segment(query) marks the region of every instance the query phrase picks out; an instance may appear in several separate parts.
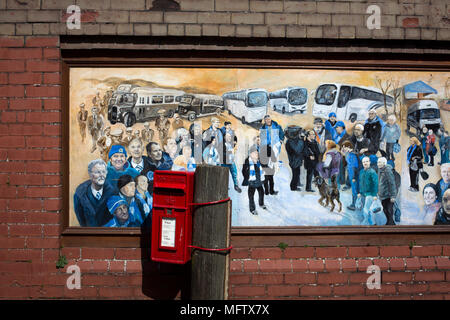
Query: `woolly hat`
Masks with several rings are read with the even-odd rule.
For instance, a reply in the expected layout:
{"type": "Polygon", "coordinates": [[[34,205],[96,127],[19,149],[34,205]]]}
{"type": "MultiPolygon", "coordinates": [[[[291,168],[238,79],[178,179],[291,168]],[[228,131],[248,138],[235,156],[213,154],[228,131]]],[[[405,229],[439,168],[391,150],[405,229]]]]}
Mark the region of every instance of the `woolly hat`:
{"type": "Polygon", "coordinates": [[[318,123],[322,123],[323,125],[323,120],[320,118],[315,118],[314,120],[314,124],[318,123]]]}
{"type": "Polygon", "coordinates": [[[330,114],[329,112],[328,118],[333,117],[337,117],[336,113],[332,112],[330,114]]]}
{"type": "Polygon", "coordinates": [[[117,186],[119,190],[126,185],[131,182],[134,182],[134,179],[129,175],[128,174],[120,176],[117,182],[117,186]]]}
{"type": "Polygon", "coordinates": [[[116,196],[111,196],[107,201],[108,211],[109,209],[110,213],[114,215],[115,210],[120,206],[123,205],[128,205],[125,199],[124,199],[119,196],[115,195],[116,196]]]}
{"type": "Polygon", "coordinates": [[[120,145],[113,145],[110,150],[108,154],[108,157],[111,158],[111,156],[117,153],[121,153],[125,155],[125,157],[127,157],[127,153],[125,147],[124,147],[120,145]]]}
{"type": "Polygon", "coordinates": [[[338,121],[335,126],[336,127],[341,127],[345,129],[345,125],[343,121],[338,121]]]}
{"type": "Polygon", "coordinates": [[[258,151],[258,149],[256,145],[252,145],[249,149],[249,154],[250,154],[256,151],[257,153],[258,151]]]}

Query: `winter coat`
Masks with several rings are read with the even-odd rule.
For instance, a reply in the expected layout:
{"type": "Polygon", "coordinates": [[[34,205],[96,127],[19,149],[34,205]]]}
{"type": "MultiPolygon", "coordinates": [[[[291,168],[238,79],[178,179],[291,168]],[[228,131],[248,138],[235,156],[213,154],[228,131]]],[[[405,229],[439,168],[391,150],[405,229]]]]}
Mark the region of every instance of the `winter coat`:
{"type": "Polygon", "coordinates": [[[105,181],[101,197],[99,201],[92,195],[91,188],[91,180],[87,180],[77,187],[73,198],[74,204],[74,210],[80,226],[85,227],[98,227],[103,226],[106,222],[112,218],[112,216],[109,212],[107,205],[107,201],[112,195],[116,194],[115,189],[109,183],[105,181]]]}
{"type": "Polygon", "coordinates": [[[423,155],[422,150],[420,146],[416,146],[415,150],[414,147],[416,145],[410,145],[407,150],[407,159],[409,167],[411,168],[412,164],[413,164],[414,160],[417,160],[417,166],[419,170],[423,168],[423,155]],[[410,155],[408,160],[408,154],[410,155]]]}
{"type": "Polygon", "coordinates": [[[212,126],[211,126],[203,132],[203,139],[205,143],[206,146],[210,145],[212,137],[213,135],[215,138],[216,144],[216,148],[218,152],[219,156],[219,159],[220,163],[224,163],[223,158],[225,151],[224,140],[224,136],[221,130],[221,129],[214,130],[212,126]]]}
{"type": "Polygon", "coordinates": [[[351,152],[349,152],[345,157],[347,164],[347,170],[349,177],[350,181],[351,180],[355,179],[356,181],[358,179],[359,165],[359,160],[355,153],[351,152]]]}
{"type": "Polygon", "coordinates": [[[436,218],[434,224],[435,225],[450,225],[450,214],[449,216],[446,212],[445,214],[443,207],[441,207],[436,216],[436,218]]]}
{"type": "Polygon", "coordinates": [[[359,186],[360,194],[364,196],[371,196],[376,197],[378,193],[378,177],[376,171],[371,168],[367,169],[362,169],[359,174],[359,186]]]}
{"type": "Polygon", "coordinates": [[[297,138],[292,138],[288,139],[285,146],[289,161],[289,164],[291,168],[297,168],[301,166],[303,162],[303,157],[304,141],[297,136],[297,138]]]}
{"type": "Polygon", "coordinates": [[[436,136],[433,134],[429,134],[426,139],[426,153],[429,154],[430,152],[430,151],[434,145],[436,140],[436,136]]]}
{"type": "Polygon", "coordinates": [[[356,137],[356,136],[353,135],[350,139],[350,140],[354,146],[354,152],[359,156],[361,156],[361,154],[359,153],[361,149],[363,149],[367,148],[369,150],[363,154],[366,156],[368,156],[373,153],[370,152],[370,147],[371,141],[368,139],[364,137],[359,142],[356,137]]]}
{"type": "Polygon", "coordinates": [[[391,166],[387,164],[383,168],[379,168],[378,171],[378,195],[381,201],[390,198],[395,198],[397,193],[397,191],[394,174],[391,166]]]}
{"type": "Polygon", "coordinates": [[[401,130],[398,124],[394,123],[396,124],[390,125],[388,122],[384,128],[384,129],[383,133],[381,137],[381,141],[385,141],[387,143],[396,143],[400,138],[401,134],[401,130]]]}
{"type": "Polygon", "coordinates": [[[314,140],[311,142],[306,139],[303,151],[304,157],[304,165],[305,169],[315,169],[319,161],[320,154],[319,147],[319,146],[316,140],[314,140]],[[311,160],[310,156],[314,156],[314,160],[311,160]]]}
{"type": "Polygon", "coordinates": [[[340,146],[346,141],[351,139],[350,138],[350,137],[345,129],[344,129],[342,133],[341,134],[337,134],[334,140],[334,142],[340,146]]]}
{"type": "Polygon", "coordinates": [[[256,188],[262,186],[262,182],[261,169],[262,167],[260,162],[258,161],[256,165],[255,166],[255,170],[256,180],[254,181],[249,181],[250,175],[250,164],[249,157],[247,157],[243,165],[242,169],[243,181],[242,186],[251,186],[256,188]]]}
{"type": "Polygon", "coordinates": [[[328,163],[324,162],[319,163],[317,167],[317,171],[319,172],[320,176],[326,179],[330,178],[335,175],[339,174],[340,164],[342,157],[341,155],[336,149],[332,149],[326,153],[326,158],[328,159],[328,163]]]}
{"type": "Polygon", "coordinates": [[[154,160],[150,157],[147,158],[150,166],[150,171],[161,170],[170,170],[173,164],[173,161],[168,153],[164,152],[162,152],[162,157],[160,161],[158,162],[154,162],[154,160]]]}
{"type": "Polygon", "coordinates": [[[269,128],[265,123],[260,129],[260,133],[261,145],[266,145],[273,146],[277,144],[279,142],[283,142],[284,140],[284,132],[281,127],[276,121],[272,120],[271,125],[269,128]]]}
{"type": "Polygon", "coordinates": [[[132,168],[130,164],[127,161],[124,165],[122,171],[117,171],[111,164],[111,162],[108,162],[107,167],[107,171],[106,182],[107,180],[118,194],[119,190],[117,186],[118,179],[123,175],[129,175],[133,178],[134,178],[140,174],[136,169],[132,168]]]}
{"type": "Polygon", "coordinates": [[[331,133],[324,129],[326,128],[324,126],[320,132],[317,132],[314,129],[314,131],[316,138],[317,143],[318,141],[319,149],[320,153],[323,154],[326,150],[325,140],[332,140],[332,136],[331,133]]]}
{"type": "Polygon", "coordinates": [[[442,202],[442,198],[445,192],[450,186],[450,182],[446,184],[442,177],[436,184],[437,188],[438,188],[438,192],[437,197],[438,202],[442,202]]]}
{"type": "Polygon", "coordinates": [[[368,119],[367,119],[364,125],[364,137],[365,137],[371,141],[371,143],[369,147],[369,150],[374,154],[378,151],[381,138],[385,125],[383,121],[377,116],[372,120],[368,119]]]}

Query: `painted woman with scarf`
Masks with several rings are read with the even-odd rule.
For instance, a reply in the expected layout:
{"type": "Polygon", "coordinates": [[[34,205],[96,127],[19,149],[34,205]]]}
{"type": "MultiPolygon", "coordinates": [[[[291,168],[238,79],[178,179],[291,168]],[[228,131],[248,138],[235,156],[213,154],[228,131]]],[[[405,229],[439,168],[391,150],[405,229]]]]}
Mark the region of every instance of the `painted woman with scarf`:
{"type": "Polygon", "coordinates": [[[436,136],[433,132],[434,131],[430,129],[426,138],[426,142],[425,151],[428,156],[429,156],[429,160],[428,165],[430,166],[434,166],[434,157],[437,151],[437,150],[435,146],[436,136]]]}
{"type": "Polygon", "coordinates": [[[419,187],[418,183],[419,177],[419,171],[423,169],[423,155],[419,140],[414,136],[410,138],[410,145],[407,151],[407,162],[409,169],[410,180],[410,184],[409,191],[415,192],[419,192],[419,187]]]}
{"type": "MultiPolygon", "coordinates": [[[[338,145],[340,149],[342,148],[342,144],[350,139],[350,137],[346,130],[345,123],[341,121],[337,121],[334,129],[335,133],[333,137],[333,141],[338,145]]],[[[346,179],[346,169],[345,171],[346,163],[346,159],[347,158],[343,157],[341,162],[340,163],[339,171],[338,180],[339,185],[345,185],[346,179]]],[[[345,190],[348,188],[345,186],[343,190],[345,190]]]]}
{"type": "Polygon", "coordinates": [[[263,186],[264,174],[261,163],[259,159],[259,154],[258,150],[256,146],[251,146],[249,152],[249,157],[247,157],[242,167],[243,181],[242,186],[248,186],[249,210],[254,215],[258,214],[255,208],[254,196],[256,189],[258,192],[258,200],[259,206],[263,209],[268,209],[264,204],[264,190],[263,186]]]}
{"type": "Polygon", "coordinates": [[[341,161],[342,161],[342,156],[339,151],[337,144],[330,140],[326,140],[326,145],[327,149],[322,162],[317,165],[317,170],[320,176],[325,179],[331,179],[331,176],[338,175],[341,161]]]}
{"type": "Polygon", "coordinates": [[[204,149],[203,154],[203,159],[204,163],[211,165],[219,165],[220,163],[220,156],[217,148],[217,144],[215,136],[211,136],[210,144],[204,149]]]}

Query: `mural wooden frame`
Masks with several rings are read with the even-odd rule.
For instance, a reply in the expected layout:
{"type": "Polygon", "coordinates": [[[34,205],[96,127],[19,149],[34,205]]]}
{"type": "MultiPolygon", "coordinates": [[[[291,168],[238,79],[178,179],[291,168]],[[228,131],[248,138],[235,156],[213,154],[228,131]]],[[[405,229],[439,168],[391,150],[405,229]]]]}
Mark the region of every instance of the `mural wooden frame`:
{"type": "MultiPolygon", "coordinates": [[[[156,67],[223,68],[295,68],[348,70],[421,71],[450,71],[450,62],[443,59],[441,55],[427,54],[419,55],[415,54],[369,53],[342,53],[320,52],[299,53],[248,51],[227,51],[211,50],[204,51],[180,50],[162,53],[157,50],[62,50],[62,81],[61,96],[62,106],[63,206],[61,217],[61,229],[62,245],[68,247],[146,247],[150,245],[148,235],[143,234],[139,228],[101,228],[69,227],[69,84],[70,68],[75,67],[156,67]],[[265,55],[265,59],[257,58],[265,55]]],[[[360,246],[375,245],[405,245],[448,244],[450,240],[450,226],[399,226],[339,226],[289,227],[232,227],[232,246],[237,247],[276,246],[281,242],[287,243],[291,246],[341,246],[356,245],[360,246]]]]}

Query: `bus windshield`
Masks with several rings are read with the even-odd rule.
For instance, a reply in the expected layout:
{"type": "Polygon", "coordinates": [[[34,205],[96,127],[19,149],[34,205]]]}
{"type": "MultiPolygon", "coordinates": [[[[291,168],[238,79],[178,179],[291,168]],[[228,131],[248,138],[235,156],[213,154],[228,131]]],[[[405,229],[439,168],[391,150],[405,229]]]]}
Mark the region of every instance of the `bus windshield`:
{"type": "Polygon", "coordinates": [[[337,86],[330,84],[325,84],[327,85],[322,85],[317,89],[315,97],[315,100],[317,104],[329,105],[333,105],[336,95],[337,86]]]}
{"type": "Polygon", "coordinates": [[[423,109],[421,110],[420,111],[420,118],[423,119],[429,119],[427,120],[435,119],[439,119],[440,117],[440,113],[438,109],[423,109]]]}
{"type": "Polygon", "coordinates": [[[298,88],[300,89],[293,89],[289,91],[288,102],[293,105],[301,105],[306,103],[307,99],[307,90],[303,88],[298,88]]]}
{"type": "Polygon", "coordinates": [[[256,92],[252,92],[248,93],[248,103],[247,107],[251,108],[254,107],[262,107],[267,105],[268,100],[268,96],[266,92],[260,91],[254,91],[256,92]]]}

